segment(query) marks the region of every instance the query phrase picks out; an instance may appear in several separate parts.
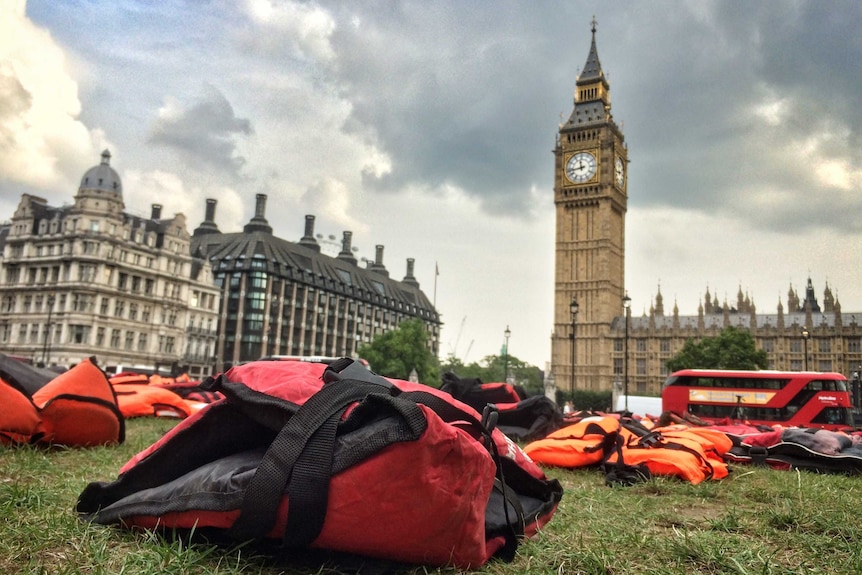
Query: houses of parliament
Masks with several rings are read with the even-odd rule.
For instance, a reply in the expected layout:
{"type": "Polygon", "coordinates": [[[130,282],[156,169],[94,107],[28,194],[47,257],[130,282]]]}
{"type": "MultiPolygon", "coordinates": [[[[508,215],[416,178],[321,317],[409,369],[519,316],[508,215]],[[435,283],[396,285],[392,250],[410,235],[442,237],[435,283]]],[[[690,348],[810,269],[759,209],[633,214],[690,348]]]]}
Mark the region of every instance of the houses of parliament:
{"type": "Polygon", "coordinates": [[[827,284],[822,293],[822,306],[810,277],[801,296],[795,286],[789,286],[786,302],[778,302],[774,312],[758,311],[752,298],[740,289],[735,302],[721,302],[706,288],[696,316],[681,316],[676,306],[667,312],[659,287],[649,311],[638,317],[632,317],[625,281],[625,223],[628,195],[628,150],[622,130],[611,114],[610,86],[598,59],[595,18],[592,23],[592,40],[585,65],[576,82],[573,110],[567,121],[560,125],[554,150],[554,197],[556,214],[554,292],[554,327],[551,339],[551,369],[555,386],[565,394],[581,388],[595,391],[619,389],[624,381],[630,394],[657,396],[668,373],[664,363],[681,350],[686,341],[716,336],[724,329],[732,326],[751,332],[758,348],[767,352],[770,370],[836,371],[852,379],[862,371],[862,312],[846,313],[827,284]]]}

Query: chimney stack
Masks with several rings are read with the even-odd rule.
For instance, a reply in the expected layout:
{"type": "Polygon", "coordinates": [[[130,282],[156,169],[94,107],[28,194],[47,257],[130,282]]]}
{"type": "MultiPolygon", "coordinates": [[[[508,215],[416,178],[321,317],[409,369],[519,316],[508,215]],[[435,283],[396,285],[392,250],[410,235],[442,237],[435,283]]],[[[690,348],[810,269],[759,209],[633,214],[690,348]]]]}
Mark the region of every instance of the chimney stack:
{"type": "Polygon", "coordinates": [[[305,231],[303,237],[300,239],[299,244],[320,253],[320,246],[314,236],[314,229],[315,215],[305,215],[305,231]]]}
{"type": "Polygon", "coordinates": [[[388,278],[389,274],[385,267],[383,263],[383,254],[384,246],[378,244],[376,247],[375,256],[375,260],[373,264],[369,268],[370,270],[385,276],[388,278]]]}
{"type": "Polygon", "coordinates": [[[352,251],[352,231],[343,231],[342,249],[337,258],[340,260],[346,261],[355,265],[357,264],[357,260],[352,251]]]}
{"type": "Polygon", "coordinates": [[[204,221],[194,230],[193,235],[196,236],[203,235],[209,233],[220,233],[217,226],[214,221],[217,202],[217,199],[206,199],[205,217],[204,221]]]}
{"type": "Polygon", "coordinates": [[[414,275],[414,258],[407,258],[407,271],[405,276],[403,280],[402,279],[403,283],[419,288],[419,283],[416,279],[414,275]]]}
{"type": "Polygon", "coordinates": [[[256,197],[255,216],[244,227],[244,232],[247,233],[260,232],[272,234],[272,229],[265,217],[265,209],[267,196],[264,194],[257,194],[256,197]]]}

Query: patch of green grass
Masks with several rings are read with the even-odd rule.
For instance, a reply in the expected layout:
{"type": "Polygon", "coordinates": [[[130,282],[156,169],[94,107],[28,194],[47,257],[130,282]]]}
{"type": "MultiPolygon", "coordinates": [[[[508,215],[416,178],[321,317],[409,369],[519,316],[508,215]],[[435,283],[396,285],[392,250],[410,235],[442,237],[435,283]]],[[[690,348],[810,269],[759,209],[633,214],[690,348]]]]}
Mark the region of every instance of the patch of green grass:
{"type": "MultiPolygon", "coordinates": [[[[771,470],[766,468],[734,466],[728,479],[695,485],[663,477],[629,487],[607,487],[600,471],[549,469],[546,473],[560,480],[566,491],[555,518],[533,539],[523,542],[513,563],[492,561],[477,572],[495,575],[538,574],[615,575],[630,573],[696,575],[765,575],[862,573],[862,477],[771,470]]],[[[132,531],[80,522],[74,511],[76,499],[88,482],[113,480],[126,460],[156,440],[176,422],[151,418],[128,420],[126,444],[92,449],[40,449],[29,447],[0,448],[0,573],[8,575],[29,574],[93,575],[150,573],[169,574],[335,574],[361,571],[361,565],[322,552],[277,556],[245,546],[219,547],[146,531],[132,531]]],[[[454,569],[391,568],[386,572],[454,573],[454,569]]]]}

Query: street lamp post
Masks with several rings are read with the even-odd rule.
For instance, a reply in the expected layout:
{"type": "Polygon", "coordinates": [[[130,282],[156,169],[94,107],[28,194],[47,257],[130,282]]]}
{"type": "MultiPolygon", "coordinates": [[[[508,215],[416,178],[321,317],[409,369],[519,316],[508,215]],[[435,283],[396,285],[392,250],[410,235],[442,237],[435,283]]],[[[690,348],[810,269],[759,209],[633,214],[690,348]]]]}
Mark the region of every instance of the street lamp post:
{"type": "Polygon", "coordinates": [[[622,300],[624,309],[625,334],[624,343],[624,410],[628,412],[629,379],[628,381],[628,363],[629,325],[631,299],[626,292],[622,300]]]}
{"type": "Polygon", "coordinates": [[[50,336],[53,306],[55,301],[54,295],[49,295],[47,299],[48,311],[47,321],[45,329],[45,336],[43,346],[43,356],[42,361],[43,365],[47,367],[50,350],[50,336]]]}
{"type": "Polygon", "coordinates": [[[804,371],[808,371],[808,341],[810,337],[810,333],[807,327],[802,329],[802,334],[804,349],[804,371]]]}
{"type": "Polygon", "coordinates": [[[511,333],[508,324],[504,333],[505,338],[504,353],[504,382],[508,382],[508,343],[511,333]]]}
{"type": "Polygon", "coordinates": [[[575,378],[575,368],[576,358],[575,348],[576,337],[575,339],[576,331],[576,322],[579,309],[579,304],[576,298],[574,296],[570,305],[571,321],[571,367],[570,390],[570,397],[574,400],[575,378]]]}

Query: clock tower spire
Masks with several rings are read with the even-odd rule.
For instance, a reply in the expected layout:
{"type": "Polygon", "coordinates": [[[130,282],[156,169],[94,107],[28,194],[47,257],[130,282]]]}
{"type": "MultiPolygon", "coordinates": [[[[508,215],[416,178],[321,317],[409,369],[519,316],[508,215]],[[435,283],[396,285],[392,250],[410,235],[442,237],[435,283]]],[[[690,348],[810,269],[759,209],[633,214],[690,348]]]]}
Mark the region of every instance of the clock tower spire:
{"type": "Polygon", "coordinates": [[[611,112],[610,87],[599,60],[596,39],[597,22],[594,17],[591,23],[592,41],[585,65],[576,82],[573,109],[568,121],[560,125],[555,148],[554,196],[556,211],[554,328],[552,338],[552,369],[558,386],[567,395],[577,389],[597,391],[611,389],[615,368],[612,362],[610,331],[612,321],[622,314],[622,299],[625,293],[624,268],[625,215],[627,210],[627,179],[628,157],[623,133],[613,119],[611,112]]]}

